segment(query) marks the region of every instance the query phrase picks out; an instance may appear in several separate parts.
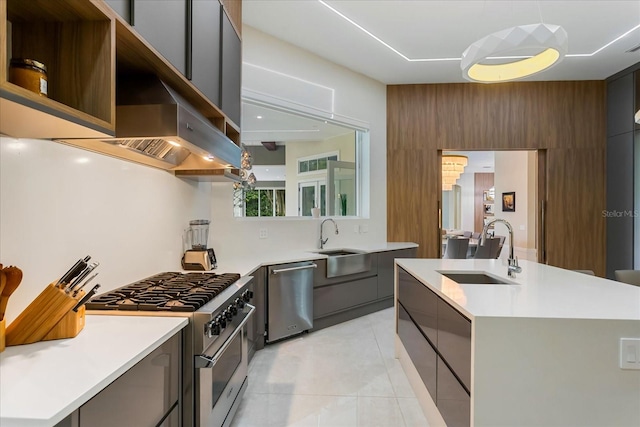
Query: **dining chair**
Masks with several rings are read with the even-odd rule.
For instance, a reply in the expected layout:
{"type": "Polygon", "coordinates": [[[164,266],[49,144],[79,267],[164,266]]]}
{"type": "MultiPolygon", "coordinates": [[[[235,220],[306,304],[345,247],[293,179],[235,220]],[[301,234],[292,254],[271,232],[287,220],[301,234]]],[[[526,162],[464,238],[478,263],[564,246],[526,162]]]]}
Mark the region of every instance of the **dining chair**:
{"type": "Polygon", "coordinates": [[[484,245],[481,245],[479,241],[474,257],[474,259],[493,259],[497,258],[500,247],[500,239],[496,237],[497,238],[487,238],[484,245]]]}
{"type": "Polygon", "coordinates": [[[466,238],[468,238],[472,237],[472,232],[470,231],[464,231],[462,236],[466,238]]]}
{"type": "Polygon", "coordinates": [[[444,254],[443,258],[448,259],[466,259],[466,256],[469,244],[469,238],[449,238],[447,241],[445,254],[444,254]]]}
{"type": "Polygon", "coordinates": [[[637,286],[640,286],[640,270],[616,270],[614,273],[616,280],[625,283],[637,286]]]}
{"type": "Polygon", "coordinates": [[[480,239],[481,233],[477,232],[473,232],[471,236],[472,239],[480,239]]]}

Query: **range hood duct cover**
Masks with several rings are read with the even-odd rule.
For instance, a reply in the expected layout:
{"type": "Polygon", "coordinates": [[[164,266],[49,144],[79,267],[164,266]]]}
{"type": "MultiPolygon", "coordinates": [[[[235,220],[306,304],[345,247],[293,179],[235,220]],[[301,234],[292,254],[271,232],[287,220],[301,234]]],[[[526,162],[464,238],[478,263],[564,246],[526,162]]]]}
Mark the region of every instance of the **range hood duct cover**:
{"type": "Polygon", "coordinates": [[[160,164],[169,169],[178,166],[191,154],[204,157],[214,157],[211,166],[240,168],[241,149],[223,133],[215,127],[193,107],[165,83],[153,75],[146,76],[118,76],[116,99],[116,137],[102,140],[103,141],[151,158],[156,166],[160,164]]]}

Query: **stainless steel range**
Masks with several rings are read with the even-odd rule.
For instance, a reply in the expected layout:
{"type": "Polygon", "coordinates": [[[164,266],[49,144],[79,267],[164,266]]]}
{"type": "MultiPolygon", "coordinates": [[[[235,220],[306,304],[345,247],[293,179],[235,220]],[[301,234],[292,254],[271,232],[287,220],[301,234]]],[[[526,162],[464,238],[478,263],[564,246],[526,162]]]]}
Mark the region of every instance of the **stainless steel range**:
{"type": "Polygon", "coordinates": [[[95,297],[86,304],[87,310],[101,311],[105,314],[126,314],[131,315],[188,316],[191,324],[184,330],[183,355],[183,407],[182,426],[225,427],[230,424],[247,386],[248,350],[245,325],[256,310],[249,302],[253,296],[248,287],[251,277],[240,278],[240,274],[216,274],[208,272],[191,272],[187,273],[167,272],[150,277],[95,297]]]}

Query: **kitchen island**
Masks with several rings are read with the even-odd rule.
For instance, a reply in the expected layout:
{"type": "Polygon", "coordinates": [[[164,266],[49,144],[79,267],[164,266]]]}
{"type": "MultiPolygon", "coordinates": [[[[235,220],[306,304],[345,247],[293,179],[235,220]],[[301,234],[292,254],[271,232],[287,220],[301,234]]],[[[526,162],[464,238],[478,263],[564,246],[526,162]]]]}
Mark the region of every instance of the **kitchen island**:
{"type": "Polygon", "coordinates": [[[507,277],[507,265],[499,260],[400,259],[396,261],[396,354],[409,378],[431,425],[474,426],[640,426],[640,371],[621,367],[621,353],[623,361],[637,356],[629,355],[627,344],[621,345],[622,338],[640,339],[640,288],[633,286],[532,262],[520,261],[523,271],[514,278],[507,277]],[[465,273],[471,271],[482,272],[507,284],[466,284],[459,276],[453,280],[440,273],[465,273]]]}

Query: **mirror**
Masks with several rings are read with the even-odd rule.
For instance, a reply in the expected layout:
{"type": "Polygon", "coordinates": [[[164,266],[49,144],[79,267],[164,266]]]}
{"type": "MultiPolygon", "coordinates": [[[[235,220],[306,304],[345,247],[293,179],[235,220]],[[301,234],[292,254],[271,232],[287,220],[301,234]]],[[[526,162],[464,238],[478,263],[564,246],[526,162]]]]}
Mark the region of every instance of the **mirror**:
{"type": "Polygon", "coordinates": [[[358,190],[360,182],[359,147],[364,132],[320,119],[302,115],[265,105],[243,100],[241,141],[251,158],[252,168],[247,173],[253,173],[256,179],[255,187],[234,190],[234,216],[239,217],[311,217],[313,208],[319,208],[319,216],[357,216],[359,211],[359,197],[358,190]]]}

